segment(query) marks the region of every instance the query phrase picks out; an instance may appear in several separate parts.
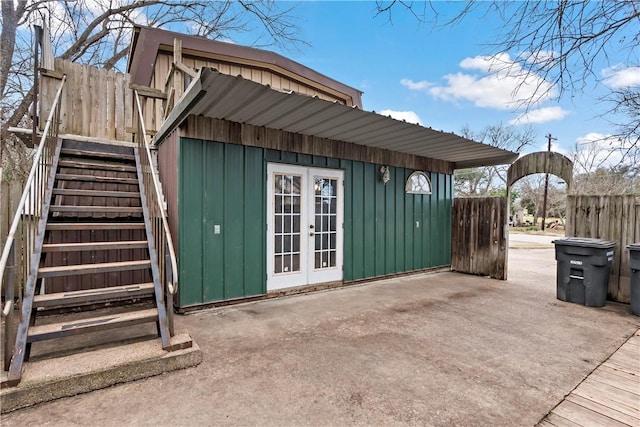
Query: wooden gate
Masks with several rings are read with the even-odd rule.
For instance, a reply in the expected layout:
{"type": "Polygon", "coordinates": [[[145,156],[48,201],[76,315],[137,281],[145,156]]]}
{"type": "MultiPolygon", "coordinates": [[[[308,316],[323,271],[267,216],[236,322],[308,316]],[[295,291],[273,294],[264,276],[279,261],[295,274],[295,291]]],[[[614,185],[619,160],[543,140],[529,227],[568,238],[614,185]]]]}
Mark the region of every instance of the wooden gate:
{"type": "Polygon", "coordinates": [[[608,299],[619,302],[630,303],[630,278],[629,253],[626,247],[630,244],[640,241],[640,197],[627,195],[601,196],[585,196],[568,195],[567,200],[567,220],[566,237],[578,237],[599,238],[616,242],[616,248],[609,280],[608,299]]]}
{"type": "Polygon", "coordinates": [[[487,276],[497,279],[507,280],[507,236],[505,230],[507,222],[507,197],[483,197],[481,198],[455,198],[453,203],[452,236],[452,270],[465,273],[487,276]]]}

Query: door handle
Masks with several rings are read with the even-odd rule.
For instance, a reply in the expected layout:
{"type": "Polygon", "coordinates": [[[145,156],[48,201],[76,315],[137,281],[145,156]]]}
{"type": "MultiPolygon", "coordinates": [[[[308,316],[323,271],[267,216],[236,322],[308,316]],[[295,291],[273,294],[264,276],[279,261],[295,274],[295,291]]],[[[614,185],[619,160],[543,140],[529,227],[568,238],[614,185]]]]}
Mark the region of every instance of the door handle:
{"type": "Polygon", "coordinates": [[[309,236],[314,236],[314,234],[315,233],[311,232],[310,231],[309,236]]]}

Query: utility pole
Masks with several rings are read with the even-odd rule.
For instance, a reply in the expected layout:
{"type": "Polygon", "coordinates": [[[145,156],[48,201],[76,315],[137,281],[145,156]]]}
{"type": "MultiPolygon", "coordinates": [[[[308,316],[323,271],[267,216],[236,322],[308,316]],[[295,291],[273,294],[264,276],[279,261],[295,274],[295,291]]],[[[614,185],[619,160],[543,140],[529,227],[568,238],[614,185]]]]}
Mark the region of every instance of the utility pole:
{"type": "MultiPolygon", "coordinates": [[[[546,214],[547,206],[548,188],[549,178],[549,174],[545,172],[545,180],[544,193],[543,202],[542,219],[541,230],[544,231],[545,229],[546,214]]],[[[546,137],[548,140],[548,152],[551,152],[551,140],[557,140],[557,138],[553,138],[550,132],[546,137]]],[[[548,156],[545,162],[545,171],[547,171],[549,167],[549,161],[548,156]]]]}

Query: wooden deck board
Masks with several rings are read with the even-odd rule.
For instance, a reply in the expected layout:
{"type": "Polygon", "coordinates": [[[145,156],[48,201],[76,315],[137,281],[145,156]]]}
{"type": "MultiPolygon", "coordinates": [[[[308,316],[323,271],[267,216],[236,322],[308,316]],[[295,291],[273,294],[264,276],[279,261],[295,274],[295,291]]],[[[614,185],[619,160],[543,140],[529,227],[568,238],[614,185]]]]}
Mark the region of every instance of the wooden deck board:
{"type": "Polygon", "coordinates": [[[57,323],[33,326],[30,326],[28,336],[30,342],[35,342],[47,339],[62,337],[82,333],[92,332],[150,322],[157,321],[158,315],[157,309],[152,309],[138,310],[133,312],[112,314],[70,322],[64,321],[57,323]]]}
{"type": "Polygon", "coordinates": [[[638,378],[631,375],[624,377],[617,375],[612,374],[607,371],[598,369],[591,374],[590,379],[596,381],[612,386],[630,393],[638,394],[638,389],[640,386],[638,382],[638,378]]]}
{"type": "Polygon", "coordinates": [[[601,426],[640,426],[640,356],[640,329],[605,361],[588,376],[559,404],[544,418],[540,421],[539,426],[601,426]]]}
{"type": "Polygon", "coordinates": [[[626,359],[630,359],[638,363],[639,360],[637,356],[637,351],[639,348],[632,348],[637,346],[632,345],[627,348],[626,346],[622,348],[611,356],[611,359],[615,360],[620,359],[622,360],[626,359]]]}
{"type": "MultiPolygon", "coordinates": [[[[549,422],[547,425],[559,427],[582,427],[581,425],[574,422],[566,418],[554,413],[550,413],[543,421],[549,422]]],[[[538,424],[541,425],[543,424],[538,424]]]]}
{"type": "Polygon", "coordinates": [[[63,222],[59,223],[48,222],[47,225],[47,230],[108,230],[117,229],[121,230],[138,229],[144,229],[145,226],[144,222],[110,223],[67,223],[63,222]]]}
{"type": "Polygon", "coordinates": [[[136,170],[135,166],[119,164],[101,163],[94,162],[65,160],[61,160],[59,163],[59,167],[72,168],[82,169],[105,170],[127,172],[135,172],[136,170]]]}
{"type": "Polygon", "coordinates": [[[53,188],[53,195],[64,196],[74,196],[97,197],[132,198],[140,198],[140,192],[107,191],[90,190],[76,189],[71,189],[53,188]]]}
{"type": "Polygon", "coordinates": [[[607,404],[607,406],[625,409],[630,413],[640,417],[640,395],[624,391],[593,380],[588,377],[572,392],[583,397],[596,401],[602,402],[607,404]]]}
{"type": "Polygon", "coordinates": [[[121,161],[123,160],[128,161],[135,161],[135,158],[133,154],[112,153],[101,151],[87,150],[67,148],[62,148],[60,152],[64,155],[67,155],[83,157],[106,158],[113,159],[121,161]]]}
{"type": "Polygon", "coordinates": [[[90,175],[64,174],[60,173],[56,175],[56,181],[74,181],[97,182],[104,182],[124,184],[138,184],[138,178],[126,178],[114,177],[90,175]]]}
{"type": "Polygon", "coordinates": [[[103,242],[89,242],[67,243],[43,244],[43,252],[61,252],[82,251],[105,250],[114,250],[112,249],[120,250],[146,248],[148,247],[148,243],[145,239],[141,241],[117,241],[113,242],[109,241],[103,242]]]}
{"type": "Polygon", "coordinates": [[[110,272],[134,270],[151,268],[151,260],[138,260],[136,261],[112,262],[89,264],[82,264],[47,267],[41,267],[38,272],[38,277],[55,277],[86,274],[92,274],[110,272]]]}
{"type": "Polygon", "coordinates": [[[605,415],[597,412],[568,400],[565,400],[554,409],[554,413],[572,421],[577,424],[584,426],[594,426],[596,425],[612,427],[626,427],[627,425],[605,415]]]}
{"type": "Polygon", "coordinates": [[[36,295],[34,298],[34,305],[38,307],[67,307],[76,305],[118,300],[124,299],[143,298],[153,296],[154,290],[154,283],[141,283],[136,284],[117,286],[95,289],[36,295]]]}
{"type": "Polygon", "coordinates": [[[640,376],[640,374],[634,366],[613,360],[607,360],[603,365],[616,370],[624,372],[631,375],[640,376]]]}
{"type": "Polygon", "coordinates": [[[67,213],[71,212],[80,213],[91,213],[95,212],[98,213],[142,213],[142,207],[131,207],[109,206],[89,206],[67,205],[52,205],[50,210],[54,212],[63,212],[67,213]]]}
{"type": "Polygon", "coordinates": [[[631,415],[621,412],[602,404],[575,394],[570,394],[566,399],[566,400],[607,416],[608,417],[624,424],[629,425],[633,425],[638,422],[638,419],[631,415]]]}
{"type": "Polygon", "coordinates": [[[608,363],[603,363],[599,368],[599,370],[607,374],[621,377],[625,379],[637,380],[638,375],[633,374],[625,370],[618,369],[611,367],[608,363]]]}

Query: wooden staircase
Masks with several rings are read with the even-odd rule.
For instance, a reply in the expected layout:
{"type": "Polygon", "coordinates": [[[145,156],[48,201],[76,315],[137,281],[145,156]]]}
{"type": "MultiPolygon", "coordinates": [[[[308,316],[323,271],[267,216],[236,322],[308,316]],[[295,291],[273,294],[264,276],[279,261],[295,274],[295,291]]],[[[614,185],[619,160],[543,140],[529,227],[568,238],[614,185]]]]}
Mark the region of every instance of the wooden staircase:
{"type": "MultiPolygon", "coordinates": [[[[55,175],[44,228],[43,238],[36,244],[35,253],[39,260],[36,276],[29,277],[22,306],[22,318],[18,326],[7,380],[3,382],[2,387],[15,385],[20,382],[23,362],[28,360],[32,344],[42,341],[117,328],[125,328],[145,323],[155,323],[164,350],[177,350],[172,347],[163,288],[159,278],[150,222],[141,194],[144,194],[141,169],[137,149],[132,146],[64,140],[60,148],[55,175]],[[56,312],[55,322],[47,321],[46,313],[56,312]],[[88,311],[97,311],[99,315],[88,315],[88,311]]],[[[179,348],[189,347],[183,343],[179,348]]]]}

